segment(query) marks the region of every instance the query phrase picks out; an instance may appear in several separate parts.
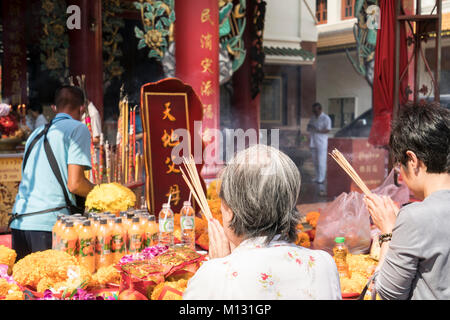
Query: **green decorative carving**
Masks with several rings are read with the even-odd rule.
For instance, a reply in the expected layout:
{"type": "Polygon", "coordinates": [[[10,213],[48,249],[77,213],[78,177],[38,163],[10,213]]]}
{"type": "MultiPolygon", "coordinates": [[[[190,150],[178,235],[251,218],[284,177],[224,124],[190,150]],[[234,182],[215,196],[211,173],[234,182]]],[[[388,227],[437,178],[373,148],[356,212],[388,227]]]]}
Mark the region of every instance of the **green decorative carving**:
{"type": "Polygon", "coordinates": [[[40,56],[41,64],[41,70],[45,71],[49,71],[49,75],[54,79],[62,81],[66,78],[68,71],[68,58],[69,38],[66,29],[66,12],[67,6],[66,1],[56,0],[43,0],[40,12],[40,18],[43,29],[42,35],[40,39],[40,44],[41,52],[40,56]]]}
{"type": "Polygon", "coordinates": [[[124,27],[124,19],[119,15],[123,13],[123,10],[120,0],[102,0],[103,16],[103,26],[102,24],[103,40],[104,66],[104,81],[107,85],[112,79],[116,77],[120,79],[125,70],[120,64],[119,58],[123,55],[119,45],[123,42],[123,36],[119,33],[120,29],[124,27]]]}
{"type": "Polygon", "coordinates": [[[221,48],[228,52],[232,59],[232,68],[234,73],[243,63],[246,56],[246,51],[244,46],[244,42],[242,38],[246,24],[246,0],[240,0],[239,4],[233,5],[232,1],[219,0],[219,32],[221,48]]]}
{"type": "Polygon", "coordinates": [[[356,42],[356,48],[357,56],[355,60],[346,49],[347,56],[355,70],[364,77],[370,86],[372,87],[373,81],[373,74],[375,50],[376,46],[377,29],[378,27],[375,22],[378,18],[379,13],[378,0],[357,0],[355,4],[355,16],[358,20],[353,27],[353,31],[356,42]]]}
{"type": "Polygon", "coordinates": [[[138,27],[135,27],[135,35],[140,40],[138,44],[138,49],[143,49],[147,47],[150,49],[148,56],[150,58],[162,59],[169,43],[173,41],[173,35],[175,19],[174,0],[153,1],[153,0],[142,0],[134,2],[136,9],[140,11],[143,25],[143,30],[138,27]]]}

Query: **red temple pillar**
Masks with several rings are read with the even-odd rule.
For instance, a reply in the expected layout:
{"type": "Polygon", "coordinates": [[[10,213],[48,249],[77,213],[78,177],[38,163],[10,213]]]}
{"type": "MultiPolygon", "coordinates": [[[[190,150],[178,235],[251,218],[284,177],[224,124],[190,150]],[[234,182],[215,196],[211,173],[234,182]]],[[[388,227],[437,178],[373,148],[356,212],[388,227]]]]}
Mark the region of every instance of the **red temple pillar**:
{"type": "Polygon", "coordinates": [[[259,138],[260,120],[260,93],[254,98],[252,98],[251,86],[252,80],[252,63],[251,56],[252,40],[251,31],[253,20],[253,16],[254,8],[253,1],[247,1],[246,16],[246,27],[243,35],[243,39],[246,51],[246,55],[245,60],[241,67],[234,73],[232,77],[234,94],[232,99],[231,114],[235,129],[239,128],[244,130],[253,129],[257,131],[257,135],[259,138]]]}
{"type": "MultiPolygon", "coordinates": [[[[219,8],[217,0],[197,0],[193,1],[175,0],[176,22],[176,77],[192,87],[200,99],[203,105],[202,137],[206,146],[203,157],[204,165],[202,175],[206,179],[215,177],[220,167],[217,160],[220,140],[215,137],[220,129],[220,106],[219,63],[219,8]]],[[[201,160],[196,157],[196,161],[201,160]]]]}
{"type": "Polygon", "coordinates": [[[86,85],[87,97],[96,107],[103,118],[103,63],[102,40],[102,9],[101,0],[68,0],[68,6],[77,5],[81,10],[81,28],[77,29],[69,30],[69,40],[70,44],[69,57],[70,75],[74,77],[84,74],[86,78],[86,85]]]}
{"type": "Polygon", "coordinates": [[[2,2],[3,47],[4,49],[2,63],[2,97],[5,101],[13,105],[27,104],[27,60],[26,35],[25,15],[26,11],[26,1],[22,0],[11,0],[2,2]]]}

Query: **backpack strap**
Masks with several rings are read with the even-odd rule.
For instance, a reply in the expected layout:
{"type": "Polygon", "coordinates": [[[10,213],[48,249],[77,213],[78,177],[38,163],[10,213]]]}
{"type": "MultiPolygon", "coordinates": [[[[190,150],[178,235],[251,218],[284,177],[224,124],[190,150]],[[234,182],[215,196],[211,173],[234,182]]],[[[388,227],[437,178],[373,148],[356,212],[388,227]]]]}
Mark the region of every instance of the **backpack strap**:
{"type": "Polygon", "coordinates": [[[69,208],[70,214],[74,214],[78,212],[82,212],[84,211],[80,209],[73,205],[71,200],[70,199],[67,191],[60,171],[58,165],[57,161],[52,150],[49,142],[47,138],[47,134],[48,133],[44,134],[44,148],[51,168],[56,178],[62,189],[66,204],[66,207],[69,208]]]}
{"type": "Polygon", "coordinates": [[[53,123],[53,120],[46,125],[45,126],[43,130],[37,135],[35,137],[30,144],[25,154],[22,166],[22,171],[23,173],[30,154],[33,148],[38,141],[42,136],[46,135],[49,129],[53,123]]]}
{"type": "Polygon", "coordinates": [[[83,210],[73,205],[70,199],[64,184],[61,173],[59,169],[57,161],[52,150],[49,142],[47,138],[47,134],[54,121],[50,121],[44,128],[33,140],[30,144],[28,148],[24,157],[22,168],[22,172],[24,171],[28,158],[33,148],[40,138],[44,137],[44,146],[45,152],[51,168],[58,182],[62,189],[66,204],[67,205],[54,208],[48,209],[31,213],[20,214],[14,213],[12,214],[8,224],[8,228],[12,222],[16,219],[20,217],[30,216],[40,214],[61,210],[67,208],[71,215],[77,213],[83,212],[83,210]]]}

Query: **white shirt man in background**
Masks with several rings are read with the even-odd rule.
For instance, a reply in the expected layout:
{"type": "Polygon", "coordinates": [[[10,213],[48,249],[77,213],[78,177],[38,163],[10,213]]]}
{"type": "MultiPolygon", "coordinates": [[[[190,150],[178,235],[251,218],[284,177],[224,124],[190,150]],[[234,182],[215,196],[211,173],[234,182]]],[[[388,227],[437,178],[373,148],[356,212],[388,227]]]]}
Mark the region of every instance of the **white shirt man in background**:
{"type": "Polygon", "coordinates": [[[310,134],[310,147],[312,154],[312,158],[315,168],[315,173],[316,175],[313,181],[318,183],[320,188],[320,195],[324,195],[324,182],[326,177],[327,161],[328,134],[331,130],[331,120],[329,116],[322,112],[322,107],[320,103],[314,103],[312,107],[313,115],[308,124],[307,130],[310,134]]]}
{"type": "Polygon", "coordinates": [[[48,122],[46,118],[43,114],[43,106],[39,103],[34,101],[29,109],[29,112],[27,116],[27,121],[26,123],[32,132],[33,131],[37,128],[41,126],[46,125],[48,122]]]}
{"type": "MultiPolygon", "coordinates": [[[[91,101],[89,101],[87,111],[91,119],[92,134],[93,142],[97,147],[100,141],[100,136],[102,132],[102,128],[100,114],[97,109],[91,101]]],[[[82,122],[86,124],[85,119],[85,114],[83,114],[82,121],[82,122]]]]}

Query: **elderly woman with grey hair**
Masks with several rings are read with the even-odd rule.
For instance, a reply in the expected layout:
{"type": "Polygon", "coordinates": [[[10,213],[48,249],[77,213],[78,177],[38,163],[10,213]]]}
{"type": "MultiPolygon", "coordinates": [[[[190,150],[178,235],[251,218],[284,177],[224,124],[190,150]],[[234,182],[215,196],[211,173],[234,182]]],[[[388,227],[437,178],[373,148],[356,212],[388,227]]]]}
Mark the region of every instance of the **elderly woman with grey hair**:
{"type": "Polygon", "coordinates": [[[276,149],[262,145],[256,145],[237,154],[222,171],[221,176],[220,196],[222,205],[223,226],[216,220],[209,221],[209,232],[210,242],[209,261],[205,262],[190,281],[182,298],[189,300],[200,299],[204,300],[219,299],[228,300],[253,299],[264,299],[268,300],[279,299],[341,299],[340,283],[336,266],[331,256],[324,251],[308,249],[294,245],[299,216],[295,208],[300,189],[301,178],[298,169],[288,156],[276,149]]]}

